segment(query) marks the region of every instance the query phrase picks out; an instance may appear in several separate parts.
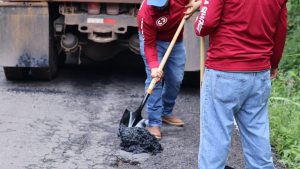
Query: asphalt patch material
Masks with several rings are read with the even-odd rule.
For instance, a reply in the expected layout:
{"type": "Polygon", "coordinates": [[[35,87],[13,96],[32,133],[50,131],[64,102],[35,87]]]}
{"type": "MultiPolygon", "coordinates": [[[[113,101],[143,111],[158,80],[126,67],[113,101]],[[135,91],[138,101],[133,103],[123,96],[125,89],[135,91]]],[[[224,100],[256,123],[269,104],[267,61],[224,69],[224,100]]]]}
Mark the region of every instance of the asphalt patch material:
{"type": "Polygon", "coordinates": [[[154,155],[163,151],[163,148],[156,138],[148,132],[145,128],[133,127],[120,126],[119,128],[119,132],[118,136],[120,137],[121,141],[120,145],[122,150],[136,154],[145,153],[150,153],[154,155]]]}

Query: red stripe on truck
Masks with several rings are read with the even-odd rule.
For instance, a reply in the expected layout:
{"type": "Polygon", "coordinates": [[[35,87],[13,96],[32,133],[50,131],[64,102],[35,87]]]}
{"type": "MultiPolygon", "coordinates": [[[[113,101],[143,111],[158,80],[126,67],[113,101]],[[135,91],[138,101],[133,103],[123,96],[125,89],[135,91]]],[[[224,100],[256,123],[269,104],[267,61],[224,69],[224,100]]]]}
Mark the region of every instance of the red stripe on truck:
{"type": "Polygon", "coordinates": [[[104,19],[104,24],[109,24],[113,25],[117,23],[115,19],[107,18],[104,19]]]}

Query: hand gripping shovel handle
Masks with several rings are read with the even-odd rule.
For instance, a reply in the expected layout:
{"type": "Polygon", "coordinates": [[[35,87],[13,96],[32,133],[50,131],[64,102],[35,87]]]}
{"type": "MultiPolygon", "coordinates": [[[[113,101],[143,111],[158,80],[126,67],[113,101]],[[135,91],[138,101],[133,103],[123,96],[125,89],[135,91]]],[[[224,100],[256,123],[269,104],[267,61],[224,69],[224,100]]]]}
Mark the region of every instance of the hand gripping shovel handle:
{"type": "MultiPolygon", "coordinates": [[[[183,28],[186,21],[185,17],[184,17],[181,22],[173,38],[172,39],[172,40],[165,54],[164,55],[162,60],[161,61],[159,66],[159,70],[163,70],[164,67],[173,48],[177,40],[180,33],[183,28]]],[[[147,90],[147,92],[149,95],[153,93],[152,92],[157,82],[157,78],[153,78],[147,90]]]]}

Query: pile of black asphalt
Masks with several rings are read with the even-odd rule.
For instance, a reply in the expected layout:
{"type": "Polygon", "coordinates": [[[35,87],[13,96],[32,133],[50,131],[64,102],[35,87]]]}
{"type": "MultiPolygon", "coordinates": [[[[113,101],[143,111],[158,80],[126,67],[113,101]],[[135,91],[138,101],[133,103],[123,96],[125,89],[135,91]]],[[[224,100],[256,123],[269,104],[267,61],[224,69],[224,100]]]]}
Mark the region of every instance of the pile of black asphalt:
{"type": "Polygon", "coordinates": [[[120,145],[122,150],[136,154],[145,153],[149,153],[154,155],[163,151],[163,148],[156,138],[148,132],[145,128],[135,127],[128,127],[120,125],[119,129],[119,133],[118,136],[120,137],[121,141],[120,145]]]}

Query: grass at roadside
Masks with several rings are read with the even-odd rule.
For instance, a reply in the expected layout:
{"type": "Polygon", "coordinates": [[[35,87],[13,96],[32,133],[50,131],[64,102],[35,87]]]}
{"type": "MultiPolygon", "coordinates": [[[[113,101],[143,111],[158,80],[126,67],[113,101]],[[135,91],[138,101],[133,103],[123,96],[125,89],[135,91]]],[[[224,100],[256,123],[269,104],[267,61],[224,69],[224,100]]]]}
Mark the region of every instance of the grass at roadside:
{"type": "Polygon", "coordinates": [[[272,93],[269,106],[270,110],[271,139],[272,144],[280,156],[281,162],[286,165],[290,169],[300,169],[300,37],[300,0],[290,0],[287,2],[288,10],[288,34],[285,48],[285,52],[280,65],[280,72],[282,72],[278,78],[272,82],[272,93]]]}
{"type": "Polygon", "coordinates": [[[295,72],[291,71],[280,75],[278,79],[272,82],[272,95],[270,99],[270,114],[271,136],[271,141],[281,158],[281,162],[291,169],[300,169],[300,90],[300,79],[295,72]]]}

